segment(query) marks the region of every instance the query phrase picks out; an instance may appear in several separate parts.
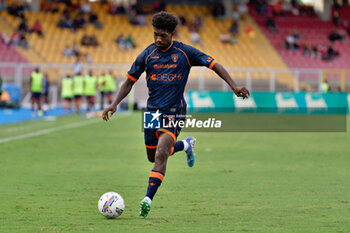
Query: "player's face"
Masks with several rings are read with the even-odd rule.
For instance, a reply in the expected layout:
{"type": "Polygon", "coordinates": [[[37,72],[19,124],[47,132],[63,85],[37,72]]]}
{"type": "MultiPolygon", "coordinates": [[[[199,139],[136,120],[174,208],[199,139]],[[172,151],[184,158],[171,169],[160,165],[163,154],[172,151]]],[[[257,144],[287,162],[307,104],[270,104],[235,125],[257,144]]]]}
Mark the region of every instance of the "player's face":
{"type": "Polygon", "coordinates": [[[157,48],[163,50],[167,49],[170,45],[172,41],[172,37],[174,33],[170,33],[164,30],[159,29],[155,28],[154,29],[154,38],[155,44],[157,48]]]}

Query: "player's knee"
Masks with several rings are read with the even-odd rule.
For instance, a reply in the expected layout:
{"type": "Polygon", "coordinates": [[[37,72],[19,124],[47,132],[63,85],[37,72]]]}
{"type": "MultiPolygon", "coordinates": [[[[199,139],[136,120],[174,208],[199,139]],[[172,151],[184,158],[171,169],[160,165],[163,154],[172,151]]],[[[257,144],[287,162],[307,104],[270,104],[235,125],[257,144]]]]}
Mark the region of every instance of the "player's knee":
{"type": "Polygon", "coordinates": [[[171,151],[166,147],[164,146],[158,146],[156,154],[157,159],[159,163],[166,163],[168,157],[171,151]]]}

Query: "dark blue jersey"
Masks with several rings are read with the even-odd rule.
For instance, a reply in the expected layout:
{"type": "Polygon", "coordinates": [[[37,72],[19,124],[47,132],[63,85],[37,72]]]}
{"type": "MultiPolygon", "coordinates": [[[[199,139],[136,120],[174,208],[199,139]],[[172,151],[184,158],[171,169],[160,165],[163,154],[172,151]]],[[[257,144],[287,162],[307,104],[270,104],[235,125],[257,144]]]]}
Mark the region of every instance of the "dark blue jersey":
{"type": "Polygon", "coordinates": [[[154,43],[147,47],[137,58],[128,72],[127,77],[133,81],[136,82],[145,70],[149,97],[147,103],[147,108],[151,110],[159,109],[164,112],[171,111],[171,112],[185,110],[186,108],[186,104],[183,95],[190,71],[192,66],[205,66],[211,69],[215,65],[215,60],[211,57],[198,50],[191,46],[173,40],[173,42],[167,50],[158,50],[154,43]]]}

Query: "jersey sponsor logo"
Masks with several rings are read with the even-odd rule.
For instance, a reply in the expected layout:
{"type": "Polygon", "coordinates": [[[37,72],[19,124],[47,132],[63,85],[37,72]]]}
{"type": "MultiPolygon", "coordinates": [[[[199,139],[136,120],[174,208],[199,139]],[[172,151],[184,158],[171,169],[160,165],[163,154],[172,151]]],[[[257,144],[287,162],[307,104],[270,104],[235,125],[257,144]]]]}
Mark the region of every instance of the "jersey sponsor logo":
{"type": "Polygon", "coordinates": [[[176,68],[177,66],[177,64],[156,64],[155,66],[154,64],[154,69],[169,68],[176,68]]]}
{"type": "Polygon", "coordinates": [[[150,58],[154,59],[158,59],[160,57],[158,56],[153,56],[150,58]]]}
{"type": "Polygon", "coordinates": [[[178,59],[178,54],[172,54],[171,57],[174,63],[175,62],[176,63],[178,59]]]}
{"type": "Polygon", "coordinates": [[[171,74],[164,73],[166,74],[152,74],[151,76],[151,80],[154,81],[165,81],[165,82],[169,81],[172,82],[170,81],[181,80],[182,78],[182,73],[174,74],[169,73],[171,74]]]}

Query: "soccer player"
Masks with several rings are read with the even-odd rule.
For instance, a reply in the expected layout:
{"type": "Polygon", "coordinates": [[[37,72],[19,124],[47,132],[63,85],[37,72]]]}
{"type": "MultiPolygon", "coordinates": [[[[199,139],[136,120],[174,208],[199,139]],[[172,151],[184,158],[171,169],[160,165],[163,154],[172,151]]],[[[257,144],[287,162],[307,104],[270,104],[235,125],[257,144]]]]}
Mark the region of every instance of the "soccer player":
{"type": "Polygon", "coordinates": [[[38,115],[41,116],[43,115],[42,108],[41,110],[42,101],[41,94],[43,87],[43,75],[40,71],[38,67],[36,67],[34,71],[31,74],[30,80],[31,94],[31,103],[32,115],[36,114],[35,113],[34,110],[35,112],[34,106],[36,102],[38,109],[38,115]]]}
{"type": "Polygon", "coordinates": [[[66,111],[70,112],[71,110],[72,100],[74,95],[73,92],[73,80],[71,76],[71,75],[68,74],[67,77],[62,80],[61,91],[61,95],[63,99],[63,107],[66,111]]]}
{"type": "MultiPolygon", "coordinates": [[[[177,41],[172,40],[178,22],[178,18],[170,13],[164,11],[155,14],[152,19],[152,23],[154,32],[154,42],[150,45],[139,55],[126,75],[127,79],[122,86],[111,106],[104,110],[102,117],[106,122],[116,112],[118,104],[126,97],[143,72],[146,71],[146,75],[147,85],[149,89],[149,96],[147,104],[147,109],[151,111],[157,111],[173,115],[184,115],[186,112],[186,104],[183,94],[190,70],[192,66],[205,66],[215,71],[231,88],[238,97],[248,98],[250,92],[244,87],[238,87],[223,66],[216,62],[213,58],[190,46],[177,41]]],[[[179,151],[185,151],[187,155],[187,162],[190,167],[194,165],[195,157],[193,149],[195,142],[195,138],[189,137],[181,141],[176,141],[181,128],[171,128],[161,129],[145,129],[144,131],[148,160],[155,164],[149,176],[149,184],[145,198],[140,203],[140,216],[146,217],[151,209],[151,202],[158,188],[161,184],[165,174],[168,157],[173,154],[179,151]]]]}

